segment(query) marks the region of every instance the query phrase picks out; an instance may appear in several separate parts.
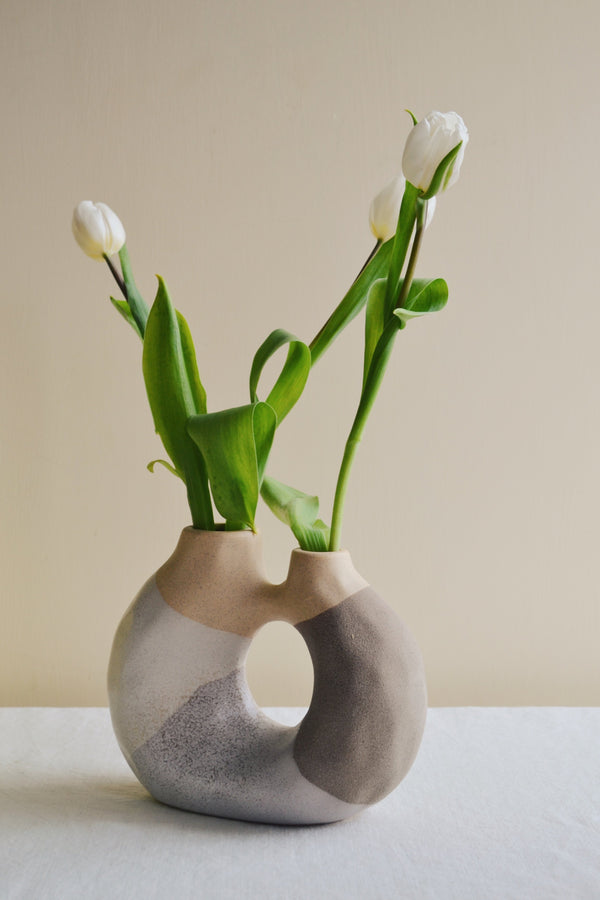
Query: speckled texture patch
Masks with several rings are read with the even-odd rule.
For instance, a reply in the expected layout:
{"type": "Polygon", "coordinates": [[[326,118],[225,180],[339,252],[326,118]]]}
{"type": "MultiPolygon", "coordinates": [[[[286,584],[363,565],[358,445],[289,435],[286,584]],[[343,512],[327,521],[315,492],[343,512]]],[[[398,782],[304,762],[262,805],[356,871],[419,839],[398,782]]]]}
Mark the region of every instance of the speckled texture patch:
{"type": "Polygon", "coordinates": [[[300,727],[294,750],[294,757],[306,778],[346,802],[371,804],[382,798],[401,781],[415,758],[425,725],[426,687],[420,652],[414,640],[402,622],[372,588],[367,587],[337,606],[297,626],[311,652],[315,678],[313,696],[309,710],[300,727]]]}
{"type": "Polygon", "coordinates": [[[132,765],[138,777],[157,800],[180,808],[220,816],[283,824],[306,824],[340,820],[361,811],[362,805],[348,804],[331,796],[305,779],[293,761],[293,743],[298,729],[280,725],[267,718],[256,707],[247,687],[243,670],[236,670],[226,677],[198,689],[190,700],[173,715],[156,734],[132,755],[132,765]]]}

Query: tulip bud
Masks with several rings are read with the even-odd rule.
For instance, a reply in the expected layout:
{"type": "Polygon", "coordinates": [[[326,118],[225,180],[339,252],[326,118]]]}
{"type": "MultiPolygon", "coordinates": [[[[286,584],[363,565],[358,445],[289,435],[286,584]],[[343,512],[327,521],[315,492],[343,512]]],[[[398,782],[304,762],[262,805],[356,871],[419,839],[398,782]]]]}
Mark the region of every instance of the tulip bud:
{"type": "Polygon", "coordinates": [[[378,193],[371,203],[369,214],[370,227],[377,240],[386,241],[395,234],[405,183],[404,177],[400,174],[378,193]]]}
{"type": "MultiPolygon", "coordinates": [[[[377,240],[384,242],[393,237],[396,231],[399,214],[406,183],[405,179],[402,175],[398,175],[375,197],[371,204],[369,215],[370,227],[377,240]]],[[[429,226],[435,210],[436,201],[434,197],[428,204],[425,227],[429,226]]]]}
{"type": "Polygon", "coordinates": [[[125,243],[126,237],[124,228],[119,218],[106,204],[99,202],[81,201],[74,210],[72,222],[72,228],[75,239],[84,252],[93,259],[102,260],[105,256],[110,256],[118,252],[125,243]]]}
{"type": "Polygon", "coordinates": [[[450,162],[442,177],[440,185],[437,190],[444,190],[456,182],[458,178],[465,147],[469,139],[468,131],[462,118],[456,112],[441,113],[434,110],[414,126],[407,139],[402,162],[402,170],[407,180],[425,194],[428,192],[438,168],[452,150],[460,144],[457,154],[450,162]]]}

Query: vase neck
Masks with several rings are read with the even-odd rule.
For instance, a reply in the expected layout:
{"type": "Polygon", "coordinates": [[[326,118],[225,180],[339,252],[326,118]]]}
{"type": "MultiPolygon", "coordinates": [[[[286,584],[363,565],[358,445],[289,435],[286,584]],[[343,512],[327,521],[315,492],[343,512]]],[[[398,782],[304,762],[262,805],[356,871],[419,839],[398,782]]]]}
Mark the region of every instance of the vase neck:
{"type": "Polygon", "coordinates": [[[173,577],[177,572],[177,577],[188,579],[196,584],[212,583],[216,578],[224,589],[242,580],[260,583],[266,581],[263,559],[262,540],[259,534],[248,531],[206,531],[187,527],[182,532],[174,552],[160,570],[162,577],[173,577]]]}
{"type": "Polygon", "coordinates": [[[367,586],[367,582],[355,571],[348,551],[324,552],[293,550],[286,582],[274,586],[266,577],[262,554],[261,536],[248,531],[229,532],[196,530],[190,527],[183,530],[173,555],[156,573],[156,584],[164,600],[182,615],[211,627],[249,637],[267,622],[281,620],[296,625],[330,609],[367,586]]]}
{"type": "Polygon", "coordinates": [[[367,586],[367,582],[355,569],[348,551],[314,552],[297,549],[292,552],[287,579],[281,586],[283,603],[287,613],[287,620],[297,624],[330,609],[367,586]]]}
{"type": "Polygon", "coordinates": [[[190,527],[183,530],[174,553],[156,573],[156,584],[164,600],[180,614],[210,627],[250,637],[264,622],[260,610],[263,595],[272,587],[266,577],[263,562],[261,537],[249,531],[201,531],[190,527]]]}

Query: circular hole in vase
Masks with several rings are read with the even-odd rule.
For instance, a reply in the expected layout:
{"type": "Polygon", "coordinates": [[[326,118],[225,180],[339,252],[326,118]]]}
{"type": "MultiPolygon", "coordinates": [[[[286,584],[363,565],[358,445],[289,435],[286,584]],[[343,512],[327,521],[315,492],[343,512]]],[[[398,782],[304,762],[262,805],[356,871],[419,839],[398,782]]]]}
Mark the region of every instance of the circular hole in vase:
{"type": "Polygon", "coordinates": [[[251,643],[246,664],[247,681],[256,703],[272,718],[285,724],[292,725],[300,721],[311,700],[314,679],[311,657],[303,639],[294,627],[284,622],[270,622],[261,629],[251,643]],[[291,719],[290,707],[294,707],[294,715],[291,719]],[[279,712],[283,707],[288,708],[285,713],[279,712]]]}

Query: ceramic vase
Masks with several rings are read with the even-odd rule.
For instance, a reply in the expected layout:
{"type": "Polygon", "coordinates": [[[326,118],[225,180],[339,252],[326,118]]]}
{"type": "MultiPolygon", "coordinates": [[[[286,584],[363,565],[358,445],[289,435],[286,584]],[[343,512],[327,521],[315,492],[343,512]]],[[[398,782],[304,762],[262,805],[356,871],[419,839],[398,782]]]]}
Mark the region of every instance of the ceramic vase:
{"type": "Polygon", "coordinates": [[[146,583],[126,613],[116,632],[109,666],[108,685],[113,727],[124,756],[138,779],[157,801],[194,812],[260,822],[294,825],[324,823],[346,819],[386,796],[404,777],[415,758],[424,728],[427,703],[422,658],[417,644],[402,621],[354,569],[348,552],[322,553],[293,550],[287,580],[276,586],[264,574],[260,537],[250,532],[207,532],[185,528],[172,556],[146,583]],[[245,679],[245,661],[253,637],[264,624],[279,619],[290,623],[299,631],[309,648],[314,670],[314,691],[309,709],[299,726],[291,727],[275,723],[258,709],[245,679]]]}

